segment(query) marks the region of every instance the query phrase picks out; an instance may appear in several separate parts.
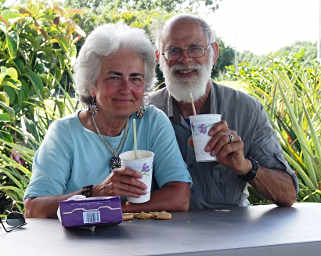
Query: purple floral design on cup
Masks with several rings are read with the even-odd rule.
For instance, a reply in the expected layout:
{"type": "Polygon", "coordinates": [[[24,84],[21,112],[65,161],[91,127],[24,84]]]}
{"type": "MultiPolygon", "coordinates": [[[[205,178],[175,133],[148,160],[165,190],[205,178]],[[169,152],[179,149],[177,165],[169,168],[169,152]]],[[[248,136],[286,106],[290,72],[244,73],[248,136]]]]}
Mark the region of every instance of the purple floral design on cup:
{"type": "Polygon", "coordinates": [[[208,125],[204,124],[202,124],[198,126],[199,132],[203,134],[206,134],[207,133],[207,129],[208,125]]]}
{"type": "Polygon", "coordinates": [[[192,132],[194,136],[201,135],[201,134],[203,135],[207,135],[208,131],[208,127],[209,129],[212,125],[213,124],[208,124],[204,123],[206,124],[202,123],[204,124],[197,124],[193,125],[193,123],[191,126],[192,132]]]}
{"type": "Polygon", "coordinates": [[[141,171],[142,175],[145,175],[149,176],[150,168],[148,164],[146,163],[144,163],[141,171]]]}

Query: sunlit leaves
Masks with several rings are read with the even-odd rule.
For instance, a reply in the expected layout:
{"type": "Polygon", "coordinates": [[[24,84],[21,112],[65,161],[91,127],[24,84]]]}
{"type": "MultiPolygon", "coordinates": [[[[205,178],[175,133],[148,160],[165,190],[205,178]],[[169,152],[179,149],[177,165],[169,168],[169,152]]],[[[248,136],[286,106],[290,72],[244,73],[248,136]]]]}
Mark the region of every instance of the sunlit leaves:
{"type": "Polygon", "coordinates": [[[74,93],[72,83],[72,62],[75,58],[77,52],[75,43],[81,39],[85,34],[77,24],[68,16],[70,12],[64,10],[61,4],[50,2],[52,1],[27,0],[22,4],[8,8],[3,8],[0,4],[0,128],[0,178],[1,182],[0,191],[0,198],[5,193],[7,197],[18,202],[18,207],[22,207],[22,198],[24,190],[29,181],[32,157],[39,144],[42,140],[52,120],[63,116],[71,112],[75,111],[74,102],[70,101],[69,93],[74,93]],[[20,163],[17,159],[21,159],[20,163]]]}
{"type": "Polygon", "coordinates": [[[296,172],[300,181],[300,187],[302,190],[299,194],[299,200],[321,201],[320,193],[318,193],[321,179],[321,119],[320,115],[321,97],[321,68],[319,63],[315,61],[308,62],[303,59],[304,53],[300,51],[291,56],[287,55],[283,56],[271,57],[270,62],[264,66],[256,66],[246,63],[239,65],[239,73],[234,72],[233,75],[249,84],[250,93],[259,99],[267,111],[274,129],[277,133],[284,151],[284,155],[289,163],[296,172]]]}

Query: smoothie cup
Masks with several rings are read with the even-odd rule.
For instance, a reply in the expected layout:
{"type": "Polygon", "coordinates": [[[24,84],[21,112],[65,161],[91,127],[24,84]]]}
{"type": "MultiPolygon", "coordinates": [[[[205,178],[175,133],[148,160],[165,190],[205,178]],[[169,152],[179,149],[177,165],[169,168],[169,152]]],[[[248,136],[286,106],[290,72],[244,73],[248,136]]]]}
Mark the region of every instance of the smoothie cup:
{"type": "Polygon", "coordinates": [[[207,144],[211,137],[208,134],[209,131],[214,124],[221,121],[221,115],[219,114],[200,114],[198,115],[194,115],[189,117],[191,125],[192,135],[196,160],[198,162],[203,162],[216,161],[216,156],[214,156],[210,155],[210,152],[205,152],[205,148],[207,144]]]}
{"type": "Polygon", "coordinates": [[[142,203],[146,202],[150,200],[150,196],[152,179],[153,163],[154,153],[150,151],[141,150],[137,150],[136,152],[137,156],[137,160],[135,157],[135,152],[134,150],[132,151],[128,151],[120,154],[119,156],[121,160],[123,168],[124,167],[128,167],[134,170],[141,172],[142,176],[142,178],[138,180],[144,183],[147,187],[147,193],[137,198],[132,197],[128,197],[128,201],[134,203],[142,203]]]}

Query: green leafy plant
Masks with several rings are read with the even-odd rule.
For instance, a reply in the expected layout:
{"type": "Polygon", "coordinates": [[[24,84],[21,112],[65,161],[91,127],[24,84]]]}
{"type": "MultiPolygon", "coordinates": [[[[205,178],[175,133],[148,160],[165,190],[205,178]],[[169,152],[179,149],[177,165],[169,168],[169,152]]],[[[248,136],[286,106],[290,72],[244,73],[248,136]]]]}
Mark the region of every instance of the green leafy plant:
{"type": "Polygon", "coordinates": [[[22,200],[24,191],[30,179],[32,159],[33,155],[43,138],[51,122],[56,119],[74,111],[78,105],[69,95],[74,94],[72,75],[72,63],[77,55],[76,42],[85,34],[73,21],[70,17],[74,11],[66,11],[57,3],[30,0],[21,5],[13,6],[9,8],[0,7],[0,124],[0,178],[1,182],[0,189],[0,209],[7,208],[2,203],[16,201],[16,207],[22,210],[22,200]]]}
{"type": "Polygon", "coordinates": [[[298,198],[299,201],[316,201],[321,202],[321,195],[320,191],[321,183],[321,117],[320,113],[321,103],[320,97],[321,93],[321,68],[319,63],[311,61],[307,62],[302,61],[302,54],[293,56],[283,56],[271,59],[268,65],[261,67],[252,66],[247,63],[239,64],[239,73],[235,72],[234,67],[229,67],[230,73],[235,79],[240,79],[249,85],[249,93],[259,99],[267,111],[273,126],[280,140],[285,158],[296,172],[299,179],[300,190],[298,198]]]}

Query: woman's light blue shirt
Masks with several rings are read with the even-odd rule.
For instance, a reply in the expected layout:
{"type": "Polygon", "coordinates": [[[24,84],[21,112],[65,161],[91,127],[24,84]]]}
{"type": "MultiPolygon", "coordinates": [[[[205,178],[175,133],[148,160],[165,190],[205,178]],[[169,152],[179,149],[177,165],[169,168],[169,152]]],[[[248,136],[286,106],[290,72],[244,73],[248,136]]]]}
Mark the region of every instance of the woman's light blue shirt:
{"type": "MultiPolygon", "coordinates": [[[[109,165],[112,154],[106,147],[97,134],[84,127],[81,123],[78,117],[78,112],[64,118],[57,120],[51,124],[45,137],[41,145],[35,155],[32,170],[32,176],[28,187],[25,192],[24,198],[66,194],[76,191],[87,185],[101,183],[111,172],[109,165]]],[[[138,149],[145,150],[149,150],[155,152],[153,167],[153,177],[154,185],[160,188],[169,182],[178,181],[191,183],[191,178],[181,155],[172,126],[165,114],[153,106],[149,106],[146,110],[143,118],[136,120],[137,138],[138,149]]],[[[129,130],[121,152],[133,150],[133,127],[132,123],[133,117],[132,115],[129,120],[129,130]]],[[[114,150],[117,148],[123,135],[124,129],[119,136],[113,137],[104,136],[114,150]]]]}

